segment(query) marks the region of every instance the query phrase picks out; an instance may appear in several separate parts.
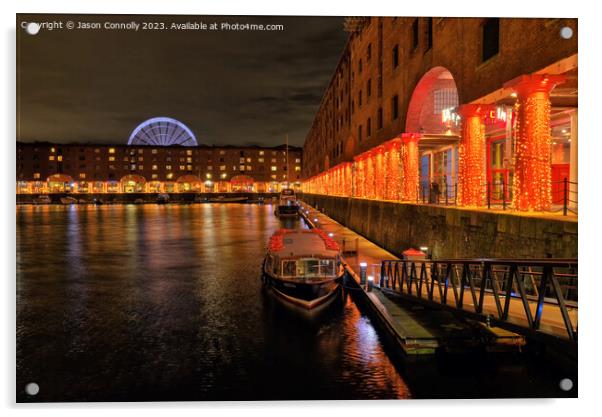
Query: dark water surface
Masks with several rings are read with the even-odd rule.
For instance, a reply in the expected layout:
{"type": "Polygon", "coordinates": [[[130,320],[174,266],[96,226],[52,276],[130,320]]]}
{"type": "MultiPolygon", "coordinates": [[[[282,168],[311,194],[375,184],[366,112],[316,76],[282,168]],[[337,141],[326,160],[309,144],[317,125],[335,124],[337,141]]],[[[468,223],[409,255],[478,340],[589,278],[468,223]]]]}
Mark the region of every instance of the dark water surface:
{"type": "Polygon", "coordinates": [[[394,367],[369,319],[358,310],[351,298],[343,294],[332,306],[316,317],[308,317],[277,302],[262,290],[260,278],[261,265],[269,235],[282,226],[269,205],[200,205],[30,206],[17,208],[17,401],[236,400],[408,398],[413,394],[394,367]],[[31,381],[41,386],[37,397],[28,397],[22,389],[31,381]]]}

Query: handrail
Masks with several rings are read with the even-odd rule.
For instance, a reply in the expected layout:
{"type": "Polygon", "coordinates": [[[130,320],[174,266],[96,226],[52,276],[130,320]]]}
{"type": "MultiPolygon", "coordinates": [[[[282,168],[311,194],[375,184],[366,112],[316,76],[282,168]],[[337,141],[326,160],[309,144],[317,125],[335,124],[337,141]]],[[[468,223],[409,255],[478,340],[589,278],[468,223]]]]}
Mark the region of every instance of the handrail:
{"type": "Polygon", "coordinates": [[[547,312],[554,309],[561,315],[565,333],[561,335],[573,342],[577,342],[577,327],[573,325],[569,309],[576,310],[578,305],[577,293],[578,259],[478,259],[399,260],[383,260],[381,264],[380,287],[392,290],[403,295],[441,305],[473,314],[478,319],[485,321],[493,320],[502,327],[509,324],[514,328],[518,326],[531,332],[558,335],[551,332],[549,324],[542,327],[542,319],[545,307],[547,312]],[[511,300],[518,301],[522,307],[517,309],[525,314],[522,320],[510,316],[511,300]],[[472,303],[465,302],[465,292],[469,292],[472,303]]]}

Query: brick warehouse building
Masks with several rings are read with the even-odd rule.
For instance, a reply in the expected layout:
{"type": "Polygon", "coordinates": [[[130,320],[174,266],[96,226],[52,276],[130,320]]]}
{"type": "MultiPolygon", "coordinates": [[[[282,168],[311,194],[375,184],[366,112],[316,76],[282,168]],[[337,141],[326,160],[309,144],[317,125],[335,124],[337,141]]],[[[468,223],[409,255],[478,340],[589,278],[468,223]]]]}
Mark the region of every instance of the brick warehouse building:
{"type": "Polygon", "coordinates": [[[521,210],[548,210],[568,193],[572,206],[576,205],[577,171],[577,19],[556,19],[371,17],[367,18],[347,18],[345,26],[350,35],[304,144],[303,189],[309,193],[407,201],[446,199],[465,206],[484,206],[487,200],[504,201],[521,210]]]}
{"type": "Polygon", "coordinates": [[[162,146],[75,144],[59,144],[43,142],[26,143],[17,142],[17,194],[52,193],[66,193],[201,192],[277,192],[288,184],[298,188],[300,184],[302,149],[288,146],[288,163],[286,146],[271,147],[203,146],[162,146]]]}

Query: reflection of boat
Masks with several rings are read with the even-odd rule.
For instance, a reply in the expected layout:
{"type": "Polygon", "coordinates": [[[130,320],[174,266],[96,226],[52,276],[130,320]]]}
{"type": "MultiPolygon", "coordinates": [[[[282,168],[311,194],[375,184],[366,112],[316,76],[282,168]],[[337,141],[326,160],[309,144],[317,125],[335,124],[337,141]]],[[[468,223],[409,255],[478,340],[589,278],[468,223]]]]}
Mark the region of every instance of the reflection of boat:
{"type": "Polygon", "coordinates": [[[219,196],[216,198],[211,198],[210,197],[209,202],[230,203],[237,203],[246,202],[248,199],[248,197],[229,197],[219,196]]]}
{"type": "Polygon", "coordinates": [[[156,202],[158,204],[165,204],[169,203],[170,198],[168,194],[162,193],[160,194],[158,194],[156,202]]]}
{"type": "Polygon", "coordinates": [[[104,204],[103,200],[99,198],[94,198],[93,203],[93,204],[97,205],[101,205],[104,204]]]}
{"type": "Polygon", "coordinates": [[[50,204],[51,202],[51,198],[47,195],[41,195],[33,199],[33,203],[36,204],[50,204]]]}
{"type": "Polygon", "coordinates": [[[134,204],[143,204],[144,202],[144,200],[140,198],[138,198],[134,200],[134,204]]]}
{"type": "Polygon", "coordinates": [[[286,188],[281,191],[279,201],[277,206],[274,211],[276,216],[281,217],[295,217],[299,215],[299,205],[296,198],[295,191],[291,189],[286,188]]]}
{"type": "Polygon", "coordinates": [[[61,197],[60,200],[62,204],[67,205],[76,204],[77,202],[77,200],[75,198],[66,196],[68,197],[61,197]]]}
{"type": "Polygon", "coordinates": [[[326,233],[319,229],[303,230],[281,229],[272,236],[269,243],[268,252],[263,264],[263,279],[265,284],[273,289],[275,293],[284,299],[294,304],[310,309],[329,301],[340,285],[344,272],[340,259],[340,250],[337,244],[326,233]]]}

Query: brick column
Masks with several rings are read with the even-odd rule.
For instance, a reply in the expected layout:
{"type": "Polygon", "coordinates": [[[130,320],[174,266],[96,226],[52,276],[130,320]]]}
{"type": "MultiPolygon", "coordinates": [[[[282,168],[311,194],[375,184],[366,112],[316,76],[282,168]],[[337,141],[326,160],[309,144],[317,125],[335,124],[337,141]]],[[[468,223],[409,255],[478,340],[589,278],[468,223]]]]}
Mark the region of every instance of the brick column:
{"type": "Polygon", "coordinates": [[[459,112],[461,117],[462,127],[462,135],[458,150],[459,154],[458,156],[457,199],[458,204],[462,206],[483,206],[486,202],[486,174],[485,169],[486,151],[484,118],[487,112],[491,110],[491,106],[487,105],[473,104],[460,105],[459,112]]]}
{"type": "Polygon", "coordinates": [[[401,161],[401,200],[414,201],[418,198],[419,178],[419,159],[418,142],[420,139],[420,135],[415,133],[403,133],[400,149],[401,161]]]}
{"type": "Polygon", "coordinates": [[[532,74],[520,76],[506,83],[503,87],[513,89],[517,94],[518,98],[516,106],[516,131],[514,161],[513,192],[513,208],[520,210],[543,211],[551,209],[551,153],[550,102],[549,94],[555,85],[564,82],[565,77],[561,75],[532,74]]]}

